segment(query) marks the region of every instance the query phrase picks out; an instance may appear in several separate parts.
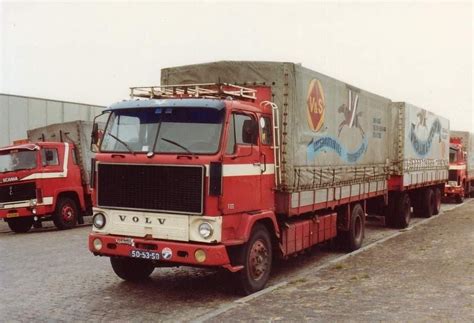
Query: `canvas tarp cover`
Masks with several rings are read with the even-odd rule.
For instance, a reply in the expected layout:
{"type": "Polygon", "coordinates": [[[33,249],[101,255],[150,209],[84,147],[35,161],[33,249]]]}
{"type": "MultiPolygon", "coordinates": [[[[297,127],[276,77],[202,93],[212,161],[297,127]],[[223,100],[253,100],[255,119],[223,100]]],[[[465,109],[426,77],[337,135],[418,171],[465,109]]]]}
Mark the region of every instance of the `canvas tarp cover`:
{"type": "Polygon", "coordinates": [[[279,107],[281,126],[282,181],[278,189],[286,191],[292,191],[339,185],[346,183],[364,182],[388,177],[388,164],[391,147],[389,106],[390,100],[364,91],[293,63],[267,62],[247,62],[224,61],[212,63],[182,66],[162,69],[161,85],[203,83],[231,83],[241,85],[264,85],[271,86],[274,101],[279,107]]]}

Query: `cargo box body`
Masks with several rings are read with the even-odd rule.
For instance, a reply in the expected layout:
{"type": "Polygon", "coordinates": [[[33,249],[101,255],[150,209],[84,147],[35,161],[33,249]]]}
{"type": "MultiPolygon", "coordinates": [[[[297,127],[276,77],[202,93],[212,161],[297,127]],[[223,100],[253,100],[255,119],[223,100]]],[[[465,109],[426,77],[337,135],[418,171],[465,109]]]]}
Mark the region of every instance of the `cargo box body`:
{"type": "Polygon", "coordinates": [[[445,182],[448,178],[449,158],[449,120],[435,114],[426,110],[404,102],[394,102],[391,107],[393,132],[394,136],[392,144],[392,150],[393,154],[391,157],[392,171],[391,176],[401,176],[400,189],[408,189],[414,187],[425,186],[429,184],[445,182]]]}
{"type": "Polygon", "coordinates": [[[84,186],[90,183],[89,173],[90,175],[91,160],[93,154],[90,149],[92,126],[92,122],[86,121],[74,121],[70,122],[54,124],[26,131],[27,133],[28,139],[33,142],[43,141],[58,142],[66,142],[73,143],[76,147],[78,163],[79,163],[81,170],[81,175],[84,186]]]}
{"type": "Polygon", "coordinates": [[[450,131],[450,136],[459,138],[464,150],[467,154],[466,159],[466,164],[467,176],[469,180],[474,180],[474,134],[466,131],[450,131]]]}

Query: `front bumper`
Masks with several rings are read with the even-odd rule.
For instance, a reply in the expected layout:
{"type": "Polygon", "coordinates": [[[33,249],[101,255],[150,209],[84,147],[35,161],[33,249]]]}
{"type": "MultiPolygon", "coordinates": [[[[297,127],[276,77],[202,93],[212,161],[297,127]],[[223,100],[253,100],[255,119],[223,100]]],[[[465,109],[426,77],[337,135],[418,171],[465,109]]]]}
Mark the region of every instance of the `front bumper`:
{"type": "MultiPolygon", "coordinates": [[[[171,249],[171,256],[165,258],[160,257],[159,262],[174,264],[179,264],[193,266],[221,266],[233,271],[234,267],[231,266],[229,257],[225,246],[221,244],[213,245],[194,243],[188,243],[162,240],[125,237],[114,235],[107,235],[93,232],[89,234],[89,250],[96,255],[107,256],[120,256],[129,257],[131,252],[134,250],[159,252],[161,256],[163,253],[163,249],[167,248],[167,254],[171,249]],[[205,252],[206,258],[203,262],[196,261],[195,253],[198,249],[205,252]],[[94,239],[100,239],[102,243],[102,249],[96,250],[93,243],[94,239]]],[[[235,267],[235,271],[240,268],[235,267]]]]}
{"type": "Polygon", "coordinates": [[[0,209],[0,219],[16,218],[19,217],[37,216],[39,217],[51,214],[53,210],[51,206],[43,205],[39,205],[35,207],[37,213],[33,213],[33,208],[33,207],[6,208],[4,208],[0,209]]]}
{"type": "Polygon", "coordinates": [[[462,186],[445,186],[444,193],[445,196],[448,197],[462,195],[464,194],[464,190],[462,186]]]}

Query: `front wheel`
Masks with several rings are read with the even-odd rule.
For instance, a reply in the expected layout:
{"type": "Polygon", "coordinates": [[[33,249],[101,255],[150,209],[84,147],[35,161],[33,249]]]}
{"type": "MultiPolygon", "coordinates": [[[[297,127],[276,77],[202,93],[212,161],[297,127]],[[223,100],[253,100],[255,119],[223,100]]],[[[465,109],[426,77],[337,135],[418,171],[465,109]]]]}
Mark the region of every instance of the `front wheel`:
{"type": "Polygon", "coordinates": [[[151,274],[154,270],[155,266],[149,261],[141,259],[128,258],[124,257],[111,257],[110,259],[112,267],[116,275],[123,279],[123,280],[136,282],[146,280],[151,274]]]}
{"type": "Polygon", "coordinates": [[[7,219],[7,221],[8,225],[13,232],[18,233],[24,233],[28,232],[31,228],[34,222],[33,217],[20,217],[16,218],[11,218],[7,219]]]}
{"type": "Polygon", "coordinates": [[[272,265],[272,247],[270,235],[265,226],[260,224],[256,224],[253,229],[249,240],[240,250],[239,259],[239,263],[245,267],[237,273],[241,290],[246,296],[264,288],[269,278],[272,265]]]}
{"type": "Polygon", "coordinates": [[[55,211],[53,215],[53,221],[55,225],[58,229],[69,229],[73,227],[77,224],[78,216],[78,208],[76,203],[73,199],[69,198],[60,198],[57,203],[55,211]]]}

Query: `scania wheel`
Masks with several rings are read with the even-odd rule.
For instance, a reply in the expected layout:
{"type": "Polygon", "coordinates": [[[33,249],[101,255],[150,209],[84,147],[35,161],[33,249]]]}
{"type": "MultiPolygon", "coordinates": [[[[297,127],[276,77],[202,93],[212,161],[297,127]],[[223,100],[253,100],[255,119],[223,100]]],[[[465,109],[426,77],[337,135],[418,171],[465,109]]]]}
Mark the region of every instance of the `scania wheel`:
{"type": "Polygon", "coordinates": [[[61,197],[57,203],[55,211],[53,215],[53,221],[55,225],[58,229],[69,229],[73,227],[77,224],[78,214],[78,207],[74,199],[65,197],[61,197]]]}
{"type": "Polygon", "coordinates": [[[18,233],[24,233],[28,232],[31,228],[34,222],[33,217],[20,217],[16,218],[11,218],[7,219],[7,221],[8,225],[13,232],[18,233]]]}

